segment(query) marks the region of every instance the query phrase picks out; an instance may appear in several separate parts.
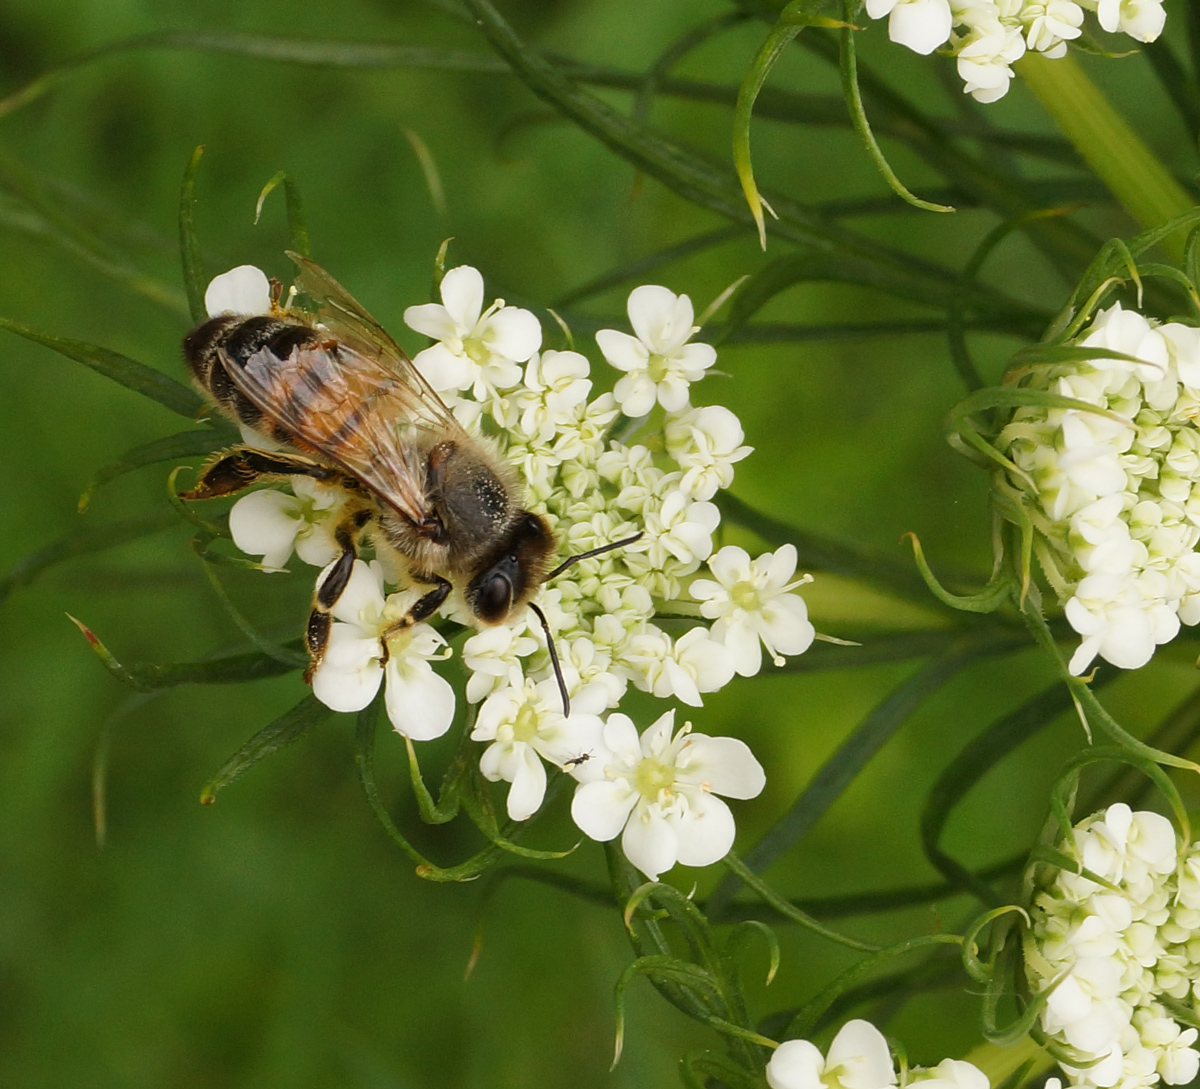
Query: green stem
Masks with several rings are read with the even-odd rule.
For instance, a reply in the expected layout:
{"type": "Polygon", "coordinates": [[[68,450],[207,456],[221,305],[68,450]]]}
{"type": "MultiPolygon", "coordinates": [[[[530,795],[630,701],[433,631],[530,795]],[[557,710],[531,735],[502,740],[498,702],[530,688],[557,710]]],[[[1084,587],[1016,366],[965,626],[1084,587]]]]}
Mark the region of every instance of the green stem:
{"type": "MultiPolygon", "coordinates": [[[[1115,197],[1143,228],[1152,228],[1191,209],[1195,202],[1098,89],[1071,55],[1053,61],[1035,53],[1027,53],[1015,67],[1052,118],[1115,197]]],[[[1182,261],[1186,232],[1180,231],[1163,240],[1162,245],[1173,260],[1182,261]]]]}

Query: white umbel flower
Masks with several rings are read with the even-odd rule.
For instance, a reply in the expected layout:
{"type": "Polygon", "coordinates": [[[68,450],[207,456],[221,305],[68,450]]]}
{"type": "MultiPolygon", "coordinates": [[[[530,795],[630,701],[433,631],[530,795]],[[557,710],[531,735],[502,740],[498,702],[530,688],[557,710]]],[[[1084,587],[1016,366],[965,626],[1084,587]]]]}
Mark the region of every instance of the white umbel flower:
{"type": "Polygon", "coordinates": [[[695,579],[690,586],[690,594],[701,603],[701,615],[713,620],[712,635],[732,651],[736,672],[744,676],[756,675],[761,668],[761,649],[764,645],[775,664],[782,665],[784,655],[797,655],[808,649],[815,637],[815,629],[808,619],[806,603],[793,590],[811,580],[808,576],[792,580],[798,558],[795,546],[785,545],[773,553],[766,553],[752,560],[745,550],[737,546],[726,546],[709,560],[709,568],[717,580],[695,579]]]}
{"type": "Polygon", "coordinates": [[[436,391],[471,391],[478,402],[499,391],[512,388],[521,381],[521,364],[531,358],[541,345],[541,328],[534,313],[506,305],[498,299],[485,311],[483,307],[484,287],[481,274],[469,265],[447,270],[440,285],[442,304],[425,304],[406,308],[403,319],[409,327],[439,342],[415,355],[413,362],[436,391]]]}
{"type": "Polygon", "coordinates": [[[1033,900],[1031,941],[1036,952],[1026,958],[1025,972],[1033,992],[1045,994],[1040,1026],[1052,1041],[1066,1044],[1091,1062],[1078,1068],[1063,1064],[1072,1086],[1150,1089],[1162,1081],[1169,1085],[1189,1083],[1200,1069],[1200,1052],[1195,1051],[1196,1029],[1178,1024],[1160,999],[1189,1000],[1200,964],[1200,914],[1194,892],[1200,850],[1193,845],[1180,861],[1176,831],[1165,817],[1117,803],[1079,823],[1060,847],[1071,863],[1054,874],[1033,900]]]}
{"type": "Polygon", "coordinates": [[[622,848],[629,861],[653,881],[676,864],[704,867],[722,858],[734,844],[735,826],[731,810],[716,795],[742,799],[757,797],[766,783],[763,769],[743,741],[690,733],[690,723],[674,734],[674,710],[663,715],[639,737],[633,721],[622,713],[611,714],[604,726],[602,740],[589,759],[571,770],[580,783],[572,803],[572,819],[591,838],[605,843],[622,833],[622,848]]]}
{"type": "Polygon", "coordinates": [[[1157,647],[1176,637],[1181,625],[1200,622],[1200,552],[1200,502],[1200,445],[1194,424],[1199,403],[1191,383],[1200,378],[1200,332],[1179,322],[1160,324],[1118,303],[1096,314],[1075,344],[1089,350],[1090,358],[1032,371],[1027,387],[1096,405],[1096,411],[1029,406],[1016,410],[1000,437],[1000,447],[1022,472],[1010,476],[1009,484],[1028,509],[1042,542],[1038,557],[1060,599],[1069,624],[1082,638],[1068,666],[1075,676],[1087,671],[1097,656],[1122,668],[1135,669],[1149,662],[1157,647]]]}
{"type": "Polygon", "coordinates": [[[649,412],[657,401],[666,411],[679,412],[687,404],[690,384],[701,379],[716,360],[716,350],[708,344],[687,342],[699,328],[693,325],[694,311],[688,295],[676,295],[665,287],[644,284],[629,295],[627,311],[635,336],[615,330],[599,330],[595,340],[609,363],[626,374],[615,384],[614,395],[623,412],[629,417],[639,417],[649,412]]]}
{"type": "Polygon", "coordinates": [[[734,476],[734,464],[748,456],[754,448],[743,445],[744,432],[735,414],[722,406],[707,406],[688,410],[680,415],[669,416],[664,425],[664,434],[668,453],[683,472],[678,486],[686,497],[696,500],[711,500],[718,490],[730,487],[734,476]]]}
{"type": "Polygon", "coordinates": [[[563,716],[561,695],[554,679],[535,683],[527,680],[520,686],[501,687],[482,703],[471,736],[476,741],[491,742],[480,759],[480,770],[488,780],[510,782],[506,805],[508,814],[514,820],[528,820],[540,807],[545,796],[546,774],[543,759],[559,767],[598,746],[603,725],[597,714],[607,706],[606,688],[599,684],[586,686],[571,695],[571,716],[563,716]]]}
{"type": "Polygon", "coordinates": [[[386,680],[385,709],[396,731],[413,740],[429,740],[444,735],[454,718],[455,698],[452,686],[432,669],[430,661],[446,658],[445,640],[426,623],[396,629],[394,624],[404,616],[415,599],[411,590],[384,598],[382,566],[356,560],[349,582],[331,611],[334,618],[325,654],[312,679],[314,695],[333,710],[351,712],[365,708],[386,680]]]}
{"type": "Polygon", "coordinates": [[[884,1089],[897,1083],[894,1063],[886,1039],[876,1027],[865,1020],[857,1019],[847,1022],[832,1040],[826,1057],[808,1040],[787,1040],[773,1053],[766,1070],[768,1085],[773,1089],[884,1089]]]}
{"type": "Polygon", "coordinates": [[[341,491],[320,485],[306,477],[296,476],[290,481],[293,495],[273,489],[255,491],[239,498],[230,510],[229,526],[235,545],[245,553],[262,557],[262,566],[269,571],[282,571],[294,550],[305,563],[325,567],[343,551],[333,537],[343,504],[341,491]]]}

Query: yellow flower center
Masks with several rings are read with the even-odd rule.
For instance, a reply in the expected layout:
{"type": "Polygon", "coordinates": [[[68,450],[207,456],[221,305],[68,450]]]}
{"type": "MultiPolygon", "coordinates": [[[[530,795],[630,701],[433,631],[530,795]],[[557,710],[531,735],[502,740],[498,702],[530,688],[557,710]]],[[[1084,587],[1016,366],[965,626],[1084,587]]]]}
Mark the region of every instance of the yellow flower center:
{"type": "Polygon", "coordinates": [[[661,791],[673,788],[675,772],[673,765],[665,765],[652,758],[645,758],[639,764],[635,778],[635,787],[643,797],[652,802],[658,799],[661,791]]]}
{"type": "Polygon", "coordinates": [[[657,353],[650,353],[647,364],[649,378],[656,384],[661,383],[668,376],[669,358],[657,353]]]}
{"type": "Polygon", "coordinates": [[[730,600],[737,606],[749,612],[757,611],[761,606],[758,590],[754,582],[750,580],[742,580],[734,584],[730,592],[730,600]]]}
{"type": "Polygon", "coordinates": [[[526,702],[518,711],[513,726],[513,741],[528,742],[534,739],[538,733],[539,715],[535,708],[526,702]]]}

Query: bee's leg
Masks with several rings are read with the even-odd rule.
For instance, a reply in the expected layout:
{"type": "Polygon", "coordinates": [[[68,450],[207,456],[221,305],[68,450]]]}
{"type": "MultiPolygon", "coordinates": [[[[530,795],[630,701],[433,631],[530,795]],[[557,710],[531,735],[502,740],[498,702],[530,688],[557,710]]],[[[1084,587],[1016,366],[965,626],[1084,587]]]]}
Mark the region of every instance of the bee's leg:
{"type": "Polygon", "coordinates": [[[392,635],[426,620],[440,608],[452,590],[452,584],[442,576],[435,575],[413,576],[414,580],[434,586],[431,590],[416,601],[405,616],[390,625],[382,634],[383,656],[382,661],[386,664],[388,653],[388,641],[392,635]]]}
{"type": "Polygon", "coordinates": [[[334,538],[342,551],[315,592],[305,631],[305,645],[310,659],[304,675],[305,682],[310,683],[324,656],[332,624],[331,610],[340,598],[350,580],[358,554],[358,541],[363,529],[373,516],[373,511],[368,508],[359,507],[348,512],[334,532],[334,538]]]}
{"type": "Polygon", "coordinates": [[[178,494],[183,500],[200,500],[236,494],[254,485],[262,479],[301,475],[308,476],[320,481],[343,481],[344,476],[335,470],[302,457],[286,453],[269,453],[243,447],[236,447],[217,455],[201,471],[200,478],[194,487],[178,494]]]}

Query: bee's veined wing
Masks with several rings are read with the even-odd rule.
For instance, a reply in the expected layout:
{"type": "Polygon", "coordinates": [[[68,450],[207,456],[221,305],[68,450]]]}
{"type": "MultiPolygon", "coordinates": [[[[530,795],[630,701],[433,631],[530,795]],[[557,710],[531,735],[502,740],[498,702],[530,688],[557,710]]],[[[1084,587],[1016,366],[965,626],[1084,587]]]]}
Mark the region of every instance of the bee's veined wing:
{"type": "Polygon", "coordinates": [[[370,314],[325,270],[300,254],[289,250],[287,254],[300,270],[294,286],[317,306],[317,320],[339,341],[378,361],[381,366],[410,388],[413,404],[409,411],[411,418],[451,437],[462,434],[461,426],[438,395],[404,352],[370,314]]]}
{"type": "Polygon", "coordinates": [[[422,440],[421,431],[443,435],[426,413],[422,397],[406,380],[357,347],[333,339],[327,344],[299,346],[282,360],[266,347],[239,364],[223,355],[222,362],[237,386],[266,416],[362,481],[417,526],[432,514],[426,498],[426,456],[430,443],[422,440]]]}

